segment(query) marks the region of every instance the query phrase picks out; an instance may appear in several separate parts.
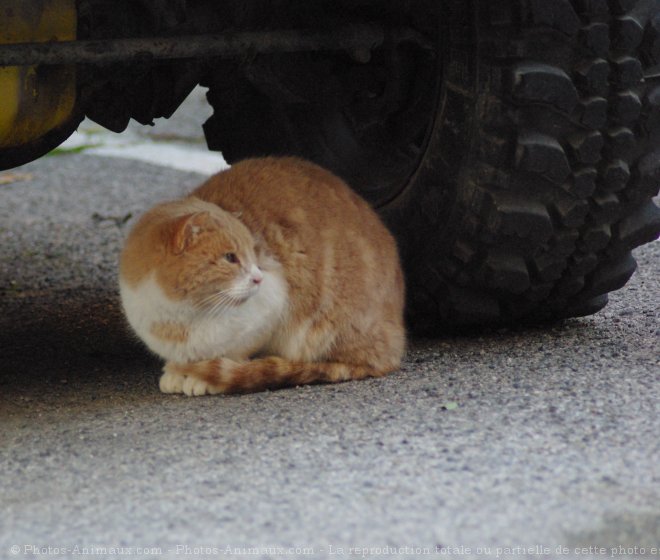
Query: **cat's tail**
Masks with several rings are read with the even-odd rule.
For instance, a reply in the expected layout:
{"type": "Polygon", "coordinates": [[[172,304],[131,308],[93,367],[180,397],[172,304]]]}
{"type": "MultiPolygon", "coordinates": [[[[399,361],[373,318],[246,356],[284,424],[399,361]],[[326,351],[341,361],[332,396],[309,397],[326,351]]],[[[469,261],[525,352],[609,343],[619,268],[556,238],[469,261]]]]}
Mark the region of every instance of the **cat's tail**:
{"type": "Polygon", "coordinates": [[[197,379],[207,384],[213,393],[245,393],[313,383],[333,383],[370,377],[379,377],[397,368],[378,369],[364,365],[354,365],[336,362],[309,362],[291,361],[277,356],[243,362],[237,362],[224,358],[187,364],[168,364],[164,371],[197,379]]]}

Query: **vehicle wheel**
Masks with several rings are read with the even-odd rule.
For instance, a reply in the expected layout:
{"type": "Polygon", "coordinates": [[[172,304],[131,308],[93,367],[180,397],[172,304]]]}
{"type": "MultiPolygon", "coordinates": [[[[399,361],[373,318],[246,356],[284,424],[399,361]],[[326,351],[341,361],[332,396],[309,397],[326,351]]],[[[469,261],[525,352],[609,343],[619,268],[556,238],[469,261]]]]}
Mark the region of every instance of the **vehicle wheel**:
{"type": "MultiPolygon", "coordinates": [[[[230,161],[253,155],[299,154],[334,170],[378,208],[399,241],[407,277],[409,325],[416,332],[430,332],[464,326],[538,322],[595,313],[607,303],[607,293],[623,286],[636,268],[630,250],[657,237],[660,227],[660,211],[652,201],[660,183],[660,0],[446,0],[442,2],[403,3],[410,9],[404,13],[379,9],[372,14],[391,28],[413,28],[431,41],[430,45],[416,37],[394,40],[371,56],[313,54],[261,57],[234,70],[241,78],[209,80],[209,100],[219,110],[205,126],[210,147],[220,149],[230,161]]],[[[367,17],[372,1],[360,6],[360,17],[367,17]]]]}

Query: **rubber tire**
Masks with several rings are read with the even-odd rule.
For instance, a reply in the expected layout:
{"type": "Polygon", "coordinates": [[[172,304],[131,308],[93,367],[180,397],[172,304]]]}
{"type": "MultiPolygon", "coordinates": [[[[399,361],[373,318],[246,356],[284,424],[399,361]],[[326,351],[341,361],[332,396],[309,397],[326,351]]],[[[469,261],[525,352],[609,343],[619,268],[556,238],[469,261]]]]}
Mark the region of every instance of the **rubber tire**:
{"type": "Polygon", "coordinates": [[[660,86],[643,76],[660,64],[660,0],[444,0],[441,21],[444,39],[443,82],[439,90],[434,118],[418,168],[396,198],[378,209],[398,239],[407,276],[408,322],[414,332],[427,333],[467,326],[502,325],[539,322],[595,313],[607,303],[607,293],[623,286],[636,269],[630,250],[657,237],[660,227],[660,211],[652,201],[660,183],[660,86]]]}
{"type": "MultiPolygon", "coordinates": [[[[464,47],[453,45],[440,106],[444,108],[427,149],[428,156],[405,195],[384,211],[390,224],[415,223],[414,246],[405,248],[408,279],[410,324],[418,331],[431,331],[448,326],[538,322],[595,313],[607,303],[607,293],[623,286],[637,267],[630,250],[657,237],[660,227],[660,212],[651,200],[660,185],[660,148],[658,138],[660,87],[643,79],[646,70],[660,63],[660,2],[656,0],[524,0],[492,0],[475,3],[469,19],[475,23],[473,40],[464,47]],[[450,177],[455,194],[450,214],[437,211],[442,189],[433,188],[439,177],[450,177]],[[467,115],[459,128],[453,121],[455,113],[467,115]]],[[[466,30],[467,22],[456,21],[453,28],[466,30]]]]}

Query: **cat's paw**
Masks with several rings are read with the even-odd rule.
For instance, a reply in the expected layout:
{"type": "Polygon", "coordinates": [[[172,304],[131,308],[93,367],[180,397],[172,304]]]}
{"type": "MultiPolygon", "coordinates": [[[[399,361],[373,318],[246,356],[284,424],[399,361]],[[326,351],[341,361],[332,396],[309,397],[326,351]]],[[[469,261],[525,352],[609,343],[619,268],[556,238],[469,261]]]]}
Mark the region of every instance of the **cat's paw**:
{"type": "Polygon", "coordinates": [[[184,392],[184,383],[186,379],[185,375],[180,374],[165,366],[164,371],[159,380],[159,387],[162,393],[175,394],[184,392]]]}
{"type": "Polygon", "coordinates": [[[183,393],[189,396],[198,396],[218,394],[222,392],[221,388],[214,387],[204,381],[189,376],[185,378],[183,385],[183,393]]]}
{"type": "Polygon", "coordinates": [[[217,359],[184,364],[167,362],[163,368],[163,374],[160,379],[160,390],[165,393],[182,393],[188,396],[196,396],[221,394],[226,392],[228,386],[227,382],[229,374],[225,370],[229,364],[236,364],[232,361],[227,359],[217,359]],[[210,383],[204,379],[211,379],[210,383]]]}

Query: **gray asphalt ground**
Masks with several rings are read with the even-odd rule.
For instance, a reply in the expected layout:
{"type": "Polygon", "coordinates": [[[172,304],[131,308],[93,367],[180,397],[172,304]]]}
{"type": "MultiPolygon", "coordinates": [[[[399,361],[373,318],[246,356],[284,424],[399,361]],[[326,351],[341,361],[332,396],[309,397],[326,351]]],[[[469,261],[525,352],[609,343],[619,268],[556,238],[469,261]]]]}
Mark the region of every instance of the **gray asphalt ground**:
{"type": "Polygon", "coordinates": [[[203,177],[136,162],[83,155],[47,157],[13,171],[23,175],[0,191],[0,558],[258,557],[360,558],[364,557],[561,558],[660,557],[660,321],[660,243],[649,244],[635,252],[641,269],[600,314],[543,328],[413,341],[401,371],[384,379],[277,391],[244,396],[190,398],[160,394],[156,385],[160,366],[128,333],[118,308],[115,267],[122,239],[136,215],[157,201],[177,196],[196,185],[203,177]]]}

